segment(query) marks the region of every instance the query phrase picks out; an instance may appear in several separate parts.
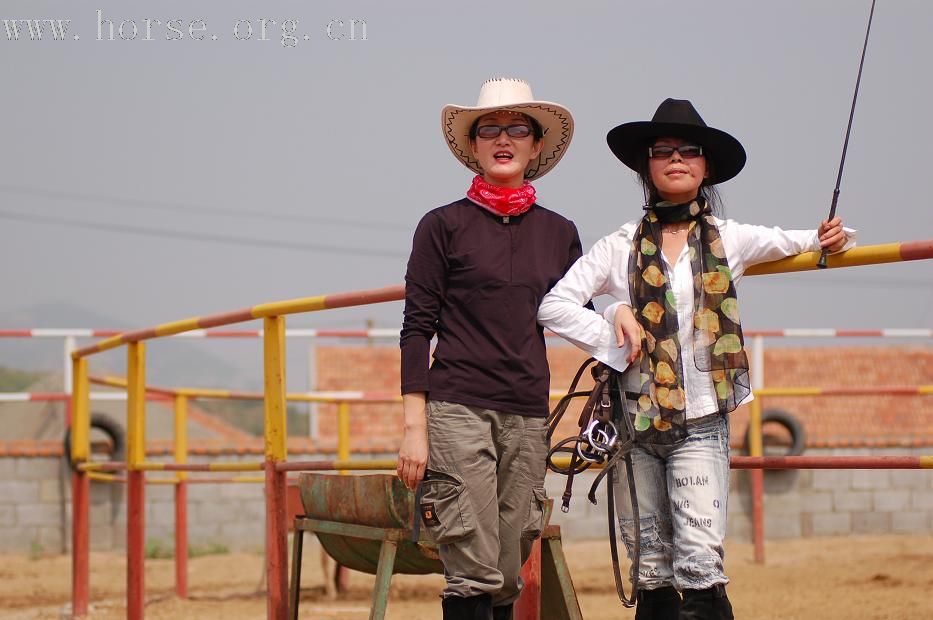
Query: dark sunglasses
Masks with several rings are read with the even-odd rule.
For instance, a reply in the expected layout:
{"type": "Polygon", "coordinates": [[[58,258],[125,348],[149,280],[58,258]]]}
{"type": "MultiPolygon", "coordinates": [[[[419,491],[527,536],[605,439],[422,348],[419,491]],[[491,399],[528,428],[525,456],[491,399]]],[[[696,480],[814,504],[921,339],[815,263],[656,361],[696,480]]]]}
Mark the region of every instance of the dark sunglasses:
{"type": "Polygon", "coordinates": [[[670,146],[653,146],[648,148],[648,152],[649,158],[656,159],[669,159],[675,151],[679,153],[682,158],[687,159],[691,159],[699,157],[703,155],[703,147],[698,145],[689,144],[685,144],[678,147],[670,146]]]}
{"type": "Polygon", "coordinates": [[[531,126],[523,124],[515,124],[507,126],[501,125],[482,125],[477,127],[476,132],[476,136],[480,138],[487,139],[497,138],[503,130],[512,138],[525,138],[532,134],[533,130],[531,126]]]}

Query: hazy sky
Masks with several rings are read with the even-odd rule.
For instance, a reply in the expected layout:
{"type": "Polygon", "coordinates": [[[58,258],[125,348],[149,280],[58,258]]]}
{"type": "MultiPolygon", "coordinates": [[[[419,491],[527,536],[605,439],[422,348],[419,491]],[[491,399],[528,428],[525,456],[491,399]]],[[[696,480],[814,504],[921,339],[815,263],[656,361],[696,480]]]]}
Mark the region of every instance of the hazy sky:
{"type": "MultiPolygon", "coordinates": [[[[77,327],[79,313],[58,317],[58,325],[37,324],[31,309],[53,305],[81,309],[135,328],[269,301],[402,283],[412,230],[423,213],[462,196],[472,175],[451,157],[440,132],[439,113],[444,103],[474,104],[483,79],[501,75],[526,78],[538,98],[566,104],[577,119],[575,138],[560,166],[536,184],[541,203],[575,220],[586,247],[639,213],[641,196],[632,176],[605,147],[605,133],[620,122],[647,119],[665,97],[690,98],[710,124],[735,134],[748,149],[748,165],[740,176],[722,186],[727,215],[742,221],[795,228],[812,228],[828,214],[870,1],[540,2],[195,2],[3,1],[0,19],[71,19],[66,40],[31,40],[27,28],[14,41],[0,22],[2,145],[0,152],[0,315],[22,327],[77,327]]],[[[878,1],[838,210],[866,244],[933,238],[928,151],[933,143],[933,4],[925,0],[878,1]]],[[[927,262],[745,279],[739,288],[746,327],[929,327],[933,322],[933,263],[927,262]]],[[[310,315],[291,320],[295,326],[360,327],[367,317],[383,328],[400,324],[401,303],[310,315]]]]}

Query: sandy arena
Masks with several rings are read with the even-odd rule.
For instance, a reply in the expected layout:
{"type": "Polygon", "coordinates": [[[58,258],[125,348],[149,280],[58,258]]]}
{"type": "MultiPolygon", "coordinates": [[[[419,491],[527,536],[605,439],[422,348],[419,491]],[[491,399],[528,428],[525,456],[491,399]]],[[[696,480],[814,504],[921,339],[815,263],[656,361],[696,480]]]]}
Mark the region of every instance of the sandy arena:
{"type": "MultiPolygon", "coordinates": [[[[816,538],[768,543],[766,566],[753,564],[751,544],[731,542],[727,546],[727,570],[733,580],[730,590],[736,617],[743,620],[882,619],[933,618],[933,536],[879,536],[844,538],[816,538]]],[[[265,600],[261,588],[263,560],[260,554],[235,553],[191,559],[189,580],[190,600],[182,602],[173,596],[173,560],[148,560],[146,565],[147,619],[225,618],[231,620],[265,618],[265,600]]],[[[0,556],[0,620],[61,619],[70,597],[70,557],[58,556],[36,559],[20,555],[0,556]]],[[[626,619],[635,616],[616,599],[606,543],[594,541],[568,544],[565,548],[584,616],[588,620],[626,619]]],[[[325,599],[315,544],[306,545],[300,618],[356,620],[367,618],[373,577],[353,572],[350,591],[333,601],[325,599]]],[[[125,616],[124,600],[125,562],[121,554],[93,553],[91,557],[91,620],[117,619],[125,616]]],[[[395,575],[387,618],[394,620],[432,620],[440,617],[437,595],[444,581],[440,575],[418,576],[395,575]]]]}

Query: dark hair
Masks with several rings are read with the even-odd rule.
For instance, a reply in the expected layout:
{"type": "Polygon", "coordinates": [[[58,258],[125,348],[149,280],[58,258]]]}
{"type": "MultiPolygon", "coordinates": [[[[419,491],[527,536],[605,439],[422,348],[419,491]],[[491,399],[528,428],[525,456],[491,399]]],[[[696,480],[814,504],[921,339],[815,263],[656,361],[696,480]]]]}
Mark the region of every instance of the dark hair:
{"type": "MultiPolygon", "coordinates": [[[[653,205],[663,200],[653,182],[651,178],[648,160],[648,149],[657,138],[653,138],[644,142],[641,148],[641,155],[639,156],[637,174],[643,190],[646,205],[653,205]]],[[[715,185],[709,185],[705,182],[699,187],[698,195],[704,198],[710,206],[713,214],[718,217],[723,217],[723,207],[721,197],[715,185]]],[[[707,157],[707,171],[712,170],[712,161],[707,157]]]]}
{"type": "MultiPolygon", "coordinates": [[[[528,114],[520,113],[521,115],[531,126],[535,141],[540,141],[544,135],[543,130],[539,122],[528,114]]],[[[476,139],[477,131],[479,122],[482,117],[480,115],[473,123],[470,128],[469,137],[471,141],[476,139]]],[[[491,114],[495,112],[490,112],[491,114]]]]}

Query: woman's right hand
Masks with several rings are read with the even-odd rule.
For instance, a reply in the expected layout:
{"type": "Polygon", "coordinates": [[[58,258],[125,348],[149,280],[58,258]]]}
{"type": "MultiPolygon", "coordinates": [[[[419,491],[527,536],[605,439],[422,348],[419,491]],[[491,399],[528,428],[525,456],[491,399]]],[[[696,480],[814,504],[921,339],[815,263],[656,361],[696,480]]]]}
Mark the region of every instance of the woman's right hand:
{"type": "Polygon", "coordinates": [[[641,332],[639,324],[633,313],[632,308],[623,303],[619,303],[615,313],[613,324],[618,346],[620,349],[628,343],[631,351],[626,359],[630,364],[639,358],[642,345],[641,332]]]}
{"type": "Polygon", "coordinates": [[[424,393],[404,394],[403,399],[404,416],[405,420],[404,433],[398,456],[397,467],[397,474],[407,488],[414,491],[424,476],[428,454],[428,443],[426,423],[426,397],[424,393]]]}

